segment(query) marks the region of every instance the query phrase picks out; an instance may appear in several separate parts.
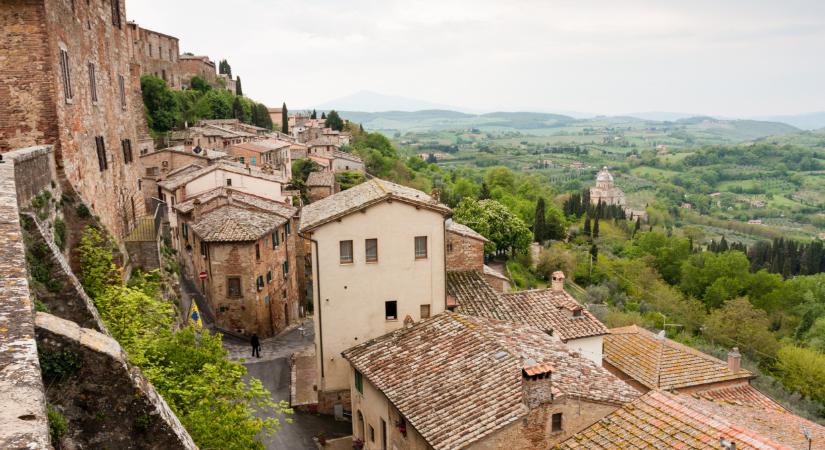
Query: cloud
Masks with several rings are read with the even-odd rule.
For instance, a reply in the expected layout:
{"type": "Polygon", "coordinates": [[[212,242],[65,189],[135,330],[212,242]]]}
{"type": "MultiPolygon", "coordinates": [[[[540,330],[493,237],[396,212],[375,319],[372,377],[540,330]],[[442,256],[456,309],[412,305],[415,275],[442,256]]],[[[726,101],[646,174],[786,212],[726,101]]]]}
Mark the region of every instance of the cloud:
{"type": "Polygon", "coordinates": [[[363,89],[477,109],[577,110],[610,113],[646,110],[684,111],[731,115],[791,113],[821,109],[825,102],[825,92],[820,85],[825,76],[825,63],[819,55],[825,54],[825,2],[798,0],[775,2],[768,0],[688,0],[684,1],[638,0],[473,0],[303,0],[299,2],[252,0],[238,0],[229,4],[210,0],[192,1],[129,0],[128,17],[144,26],[181,37],[181,49],[208,54],[214,59],[227,58],[243,80],[245,93],[267,103],[309,106],[363,89]]]}

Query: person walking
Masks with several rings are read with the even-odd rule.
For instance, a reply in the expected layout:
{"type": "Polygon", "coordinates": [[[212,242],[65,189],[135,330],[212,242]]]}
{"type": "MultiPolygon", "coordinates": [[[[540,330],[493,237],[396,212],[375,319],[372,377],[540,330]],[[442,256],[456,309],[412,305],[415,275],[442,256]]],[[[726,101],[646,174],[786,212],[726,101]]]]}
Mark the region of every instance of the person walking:
{"type": "Polygon", "coordinates": [[[252,351],[252,356],[256,356],[256,357],[260,358],[260,342],[258,337],[257,334],[253,334],[251,339],[252,351]]]}

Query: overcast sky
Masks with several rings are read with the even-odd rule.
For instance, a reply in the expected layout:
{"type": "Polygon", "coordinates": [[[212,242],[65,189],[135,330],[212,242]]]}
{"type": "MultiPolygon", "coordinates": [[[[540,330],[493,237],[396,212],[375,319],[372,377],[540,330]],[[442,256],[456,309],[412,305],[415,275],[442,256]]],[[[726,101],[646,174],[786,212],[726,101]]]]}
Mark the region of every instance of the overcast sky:
{"type": "Polygon", "coordinates": [[[475,110],[575,111],[608,114],[651,111],[668,111],[736,116],[790,114],[825,110],[825,1],[821,0],[395,0],[222,0],[127,0],[127,17],[144,27],[180,37],[181,50],[210,56],[214,61],[227,57],[235,74],[241,75],[245,95],[268,104],[310,107],[363,89],[475,110]]]}

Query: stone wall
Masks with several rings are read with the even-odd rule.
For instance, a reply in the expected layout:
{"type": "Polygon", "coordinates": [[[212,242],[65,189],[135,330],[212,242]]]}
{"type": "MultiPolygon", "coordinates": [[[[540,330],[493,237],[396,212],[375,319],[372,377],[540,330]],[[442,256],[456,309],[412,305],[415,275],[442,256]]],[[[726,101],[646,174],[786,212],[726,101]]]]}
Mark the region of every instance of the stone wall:
{"type": "Polygon", "coordinates": [[[195,444],[175,415],[138,368],[131,365],[117,341],[106,335],[46,313],[37,313],[35,321],[37,342],[42,357],[49,355],[71,355],[75,368],[73,372],[63,372],[59,378],[51,381],[47,395],[49,401],[66,418],[68,425],[65,437],[61,439],[62,448],[106,448],[129,449],[196,449],[195,444]]]}
{"type": "MultiPolygon", "coordinates": [[[[0,165],[0,448],[9,449],[25,448],[34,450],[50,448],[44,391],[34,335],[33,307],[29,290],[24,244],[19,219],[15,180],[15,161],[6,159],[0,165]]],[[[0,90],[5,85],[0,79],[0,90]]],[[[0,41],[2,45],[7,41],[0,41]]]]}
{"type": "Polygon", "coordinates": [[[470,237],[454,232],[448,231],[446,235],[446,266],[448,271],[478,270],[483,272],[484,258],[484,242],[478,239],[470,237]]]}
{"type": "Polygon", "coordinates": [[[51,146],[36,146],[13,151],[3,154],[4,158],[14,160],[14,176],[16,180],[17,200],[19,204],[28,204],[32,198],[44,190],[49,188],[56,176],[51,146]]]}

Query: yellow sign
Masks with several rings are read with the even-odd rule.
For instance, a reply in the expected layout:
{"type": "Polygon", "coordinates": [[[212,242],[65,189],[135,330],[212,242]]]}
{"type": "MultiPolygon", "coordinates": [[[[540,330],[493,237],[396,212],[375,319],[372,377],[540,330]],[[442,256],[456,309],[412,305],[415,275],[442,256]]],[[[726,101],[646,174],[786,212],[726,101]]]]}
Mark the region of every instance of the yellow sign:
{"type": "Polygon", "coordinates": [[[192,302],[189,315],[190,320],[192,321],[197,329],[201,329],[203,325],[201,317],[195,301],[193,298],[192,302]]]}

